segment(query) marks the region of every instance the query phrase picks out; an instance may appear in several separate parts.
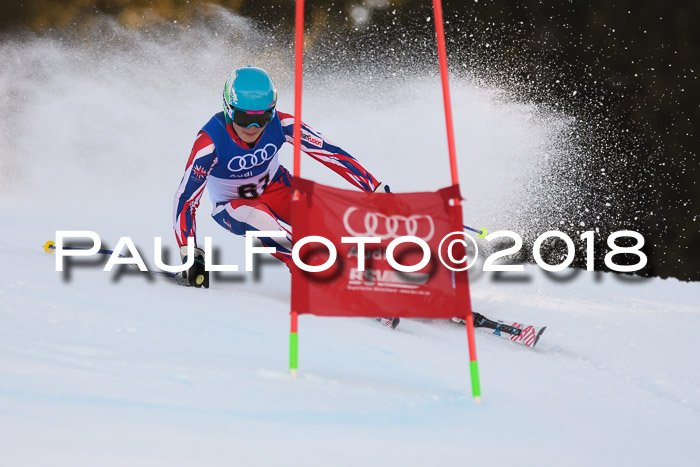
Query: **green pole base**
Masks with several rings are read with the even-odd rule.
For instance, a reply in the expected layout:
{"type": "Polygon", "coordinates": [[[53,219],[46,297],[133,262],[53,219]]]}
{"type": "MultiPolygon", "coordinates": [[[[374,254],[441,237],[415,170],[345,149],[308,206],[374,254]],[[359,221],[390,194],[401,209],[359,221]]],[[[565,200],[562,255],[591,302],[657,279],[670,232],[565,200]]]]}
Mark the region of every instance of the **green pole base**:
{"type": "Polygon", "coordinates": [[[480,381],[478,367],[478,361],[470,361],[470,373],[471,377],[472,389],[473,396],[477,403],[481,403],[481,396],[480,381]]]}

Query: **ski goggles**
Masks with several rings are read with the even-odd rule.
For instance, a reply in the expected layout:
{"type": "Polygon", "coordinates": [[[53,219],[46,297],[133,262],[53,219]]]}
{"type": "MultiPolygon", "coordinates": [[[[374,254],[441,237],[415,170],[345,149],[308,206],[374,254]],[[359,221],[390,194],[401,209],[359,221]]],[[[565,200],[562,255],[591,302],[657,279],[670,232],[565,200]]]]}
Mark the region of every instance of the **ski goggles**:
{"type": "Polygon", "coordinates": [[[233,108],[233,116],[232,121],[237,125],[246,128],[253,126],[261,128],[265,127],[271,120],[274,112],[274,108],[263,111],[249,111],[233,108]]]}

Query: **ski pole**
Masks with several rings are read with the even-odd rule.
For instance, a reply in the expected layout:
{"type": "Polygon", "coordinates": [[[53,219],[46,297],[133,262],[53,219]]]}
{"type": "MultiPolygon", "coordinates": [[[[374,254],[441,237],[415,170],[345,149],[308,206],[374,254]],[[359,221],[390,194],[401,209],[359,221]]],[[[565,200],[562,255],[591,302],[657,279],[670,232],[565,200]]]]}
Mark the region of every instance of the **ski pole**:
{"type": "Polygon", "coordinates": [[[475,229],[466,225],[463,225],[464,229],[477,233],[478,237],[483,239],[484,238],[488,235],[488,233],[487,229],[482,227],[480,230],[475,229]]]}
{"type": "MultiPolygon", "coordinates": [[[[150,273],[150,274],[168,277],[172,278],[176,278],[176,273],[164,271],[146,271],[150,273]]],[[[50,254],[54,253],[56,249],[55,242],[51,241],[47,241],[44,246],[45,252],[50,254]]],[[[114,250],[103,249],[97,250],[97,254],[109,255],[110,256],[114,254],[114,250]]],[[[64,246],[63,249],[68,250],[87,250],[87,248],[81,247],[76,247],[64,246]]],[[[205,276],[200,274],[196,278],[196,282],[199,286],[204,282],[205,276]]],[[[120,254],[118,255],[121,259],[126,257],[120,254]]],[[[135,264],[131,264],[132,267],[139,268],[135,264]]]]}

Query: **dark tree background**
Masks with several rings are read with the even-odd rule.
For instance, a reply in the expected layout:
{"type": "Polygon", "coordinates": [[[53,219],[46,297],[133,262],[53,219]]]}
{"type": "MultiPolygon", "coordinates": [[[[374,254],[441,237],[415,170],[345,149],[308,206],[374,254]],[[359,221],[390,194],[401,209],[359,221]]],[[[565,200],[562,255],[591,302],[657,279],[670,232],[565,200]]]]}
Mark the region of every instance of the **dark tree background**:
{"type": "MultiPolygon", "coordinates": [[[[631,226],[645,235],[650,263],[642,274],[700,281],[700,166],[697,128],[700,106],[700,89],[698,85],[700,33],[700,2],[688,0],[671,2],[628,0],[551,1],[529,0],[466,0],[443,2],[450,63],[467,63],[470,69],[495,79],[532,101],[556,105],[598,127],[596,141],[585,141],[604,159],[626,158],[629,162],[611,174],[615,181],[608,189],[628,192],[621,210],[631,226]]],[[[373,63],[397,70],[405,66],[420,66],[426,57],[434,57],[434,26],[432,22],[432,3],[428,0],[406,0],[328,1],[306,1],[307,46],[313,48],[326,48],[371,67],[373,63]]],[[[262,28],[273,28],[278,35],[288,34],[291,43],[295,9],[293,0],[239,0],[202,2],[195,0],[73,0],[5,0],[0,11],[0,34],[8,37],[24,29],[41,35],[50,30],[75,28],[95,15],[110,14],[129,28],[163,20],[196,21],[206,3],[216,3],[258,22],[262,28]]]]}

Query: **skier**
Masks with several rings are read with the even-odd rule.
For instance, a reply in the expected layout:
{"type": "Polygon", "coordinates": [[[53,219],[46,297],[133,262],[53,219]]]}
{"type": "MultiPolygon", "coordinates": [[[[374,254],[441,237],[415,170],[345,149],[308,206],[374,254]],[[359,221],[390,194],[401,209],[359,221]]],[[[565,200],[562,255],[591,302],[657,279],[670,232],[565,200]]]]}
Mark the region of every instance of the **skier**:
{"type": "MultiPolygon", "coordinates": [[[[236,69],[228,78],[223,91],[223,111],[216,114],[203,126],[196,138],[174,201],[174,229],[183,264],[187,259],[187,238],[195,239],[194,252],[195,262],[189,269],[176,276],[181,285],[209,288],[209,278],[204,266],[204,251],[196,245],[196,210],[206,185],[214,207],[212,216],[219,225],[235,234],[244,236],[248,230],[285,232],[285,238],[260,238],[263,245],[275,247],[277,252],[272,255],[291,267],[291,232],[290,219],[292,194],[290,173],[279,163],[278,152],[285,142],[293,143],[294,116],[276,110],[277,92],[274,84],[265,69],[250,67],[236,69]]],[[[379,191],[389,192],[388,186],[379,182],[347,152],[326,140],[322,134],[302,123],[301,134],[301,150],[336,172],[353,185],[366,192],[379,191]]]]}
{"type": "MultiPolygon", "coordinates": [[[[276,251],[273,255],[291,268],[291,227],[289,223],[292,197],[291,175],[279,162],[278,153],[284,142],[293,143],[294,116],[276,110],[277,92],[274,84],[265,69],[250,67],[236,69],[228,78],[223,91],[223,111],[216,114],[203,126],[196,138],[174,201],[174,229],[183,263],[187,261],[187,243],[189,238],[194,239],[194,263],[189,269],[175,275],[180,285],[209,288],[209,275],[205,268],[205,252],[196,245],[196,211],[206,185],[214,207],[212,216],[219,225],[237,235],[245,236],[247,230],[284,232],[284,238],[259,237],[263,245],[275,247],[276,251]]],[[[301,134],[301,150],[340,175],[353,185],[366,192],[390,192],[388,185],[379,182],[354,158],[341,148],[329,142],[321,133],[302,123],[301,134]]],[[[520,330],[488,319],[475,313],[474,322],[475,327],[487,327],[520,337],[520,330]]],[[[399,318],[377,318],[382,324],[396,328],[399,318]]]]}

